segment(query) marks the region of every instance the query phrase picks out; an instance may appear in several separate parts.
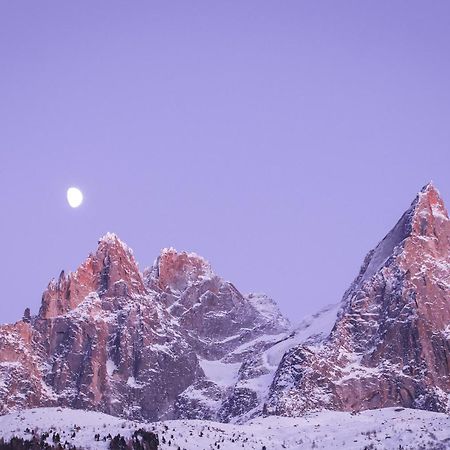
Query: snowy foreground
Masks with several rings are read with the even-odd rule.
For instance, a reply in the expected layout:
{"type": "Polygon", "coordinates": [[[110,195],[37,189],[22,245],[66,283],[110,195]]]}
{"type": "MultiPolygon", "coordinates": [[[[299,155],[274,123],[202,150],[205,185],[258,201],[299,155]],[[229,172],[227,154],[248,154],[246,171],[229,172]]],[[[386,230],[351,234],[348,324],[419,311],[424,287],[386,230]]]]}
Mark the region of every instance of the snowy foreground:
{"type": "Polygon", "coordinates": [[[39,433],[51,432],[47,442],[51,443],[53,432],[60,433],[61,442],[68,442],[75,446],[87,449],[108,449],[110,439],[102,440],[109,435],[113,436],[120,434],[128,438],[136,429],[143,428],[158,434],[161,449],[239,449],[281,449],[285,448],[296,449],[322,448],[329,449],[339,448],[352,449],[443,449],[450,448],[450,417],[444,414],[418,410],[395,408],[367,411],[353,415],[349,413],[325,411],[308,415],[301,418],[267,417],[254,420],[243,425],[238,425],[196,420],[182,420],[153,423],[143,423],[128,421],[100,413],[86,411],[55,408],[39,408],[0,416],[0,435],[7,440],[14,436],[30,438],[32,429],[39,433]],[[93,439],[96,434],[100,434],[100,442],[93,439]]]}

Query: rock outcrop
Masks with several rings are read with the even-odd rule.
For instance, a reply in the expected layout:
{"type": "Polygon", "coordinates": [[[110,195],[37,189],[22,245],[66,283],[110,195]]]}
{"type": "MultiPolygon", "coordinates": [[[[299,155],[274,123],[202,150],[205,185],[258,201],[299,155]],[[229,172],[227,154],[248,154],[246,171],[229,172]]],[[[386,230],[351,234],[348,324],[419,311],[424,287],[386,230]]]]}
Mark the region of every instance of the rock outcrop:
{"type": "Polygon", "coordinates": [[[329,337],[318,345],[300,345],[285,354],[271,386],[270,398],[266,406],[266,414],[297,415],[306,411],[326,408],[349,411],[398,406],[426,409],[450,413],[450,221],[441,197],[433,185],[426,185],[394,228],[366,258],[358,276],[344,296],[338,319],[329,337]]]}

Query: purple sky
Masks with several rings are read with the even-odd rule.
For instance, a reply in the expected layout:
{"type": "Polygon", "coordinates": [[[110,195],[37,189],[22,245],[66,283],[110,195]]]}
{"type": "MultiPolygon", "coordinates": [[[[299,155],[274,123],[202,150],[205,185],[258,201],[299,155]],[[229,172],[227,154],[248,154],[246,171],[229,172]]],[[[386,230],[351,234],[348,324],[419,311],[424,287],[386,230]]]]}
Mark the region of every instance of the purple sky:
{"type": "Polygon", "coordinates": [[[114,231],[133,248],[142,269],[151,264],[161,248],[168,246],[199,253],[210,260],[216,272],[243,290],[269,293],[294,322],[326,304],[338,301],[356,274],[364,256],[391,228],[422,186],[431,179],[450,203],[450,1],[380,1],[278,2],[254,1],[136,2],[79,1],[0,2],[0,228],[2,241],[0,322],[19,320],[26,305],[36,314],[45,285],[63,269],[75,270],[106,231],[114,231]],[[71,185],[81,186],[86,198],[83,207],[73,210],[66,204],[65,191],[71,185]]]}

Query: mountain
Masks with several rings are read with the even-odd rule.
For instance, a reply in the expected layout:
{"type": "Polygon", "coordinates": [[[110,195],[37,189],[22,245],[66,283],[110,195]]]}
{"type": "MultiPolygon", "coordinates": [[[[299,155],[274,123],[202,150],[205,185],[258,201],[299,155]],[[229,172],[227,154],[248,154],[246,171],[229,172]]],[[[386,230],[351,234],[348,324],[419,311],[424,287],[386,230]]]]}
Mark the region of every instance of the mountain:
{"type": "Polygon", "coordinates": [[[422,190],[409,208],[390,232],[367,256],[359,274],[344,296],[338,318],[329,336],[317,345],[299,345],[285,354],[274,378],[265,410],[266,414],[297,415],[309,410],[328,409],[351,411],[398,406],[450,413],[450,222],[443,201],[433,184],[427,184],[422,190]]]}
{"type": "MultiPolygon", "coordinates": [[[[304,320],[295,329],[279,312],[274,301],[262,294],[243,295],[229,282],[216,275],[208,262],[196,254],[164,248],[151,267],[141,273],[130,248],[115,235],[109,233],[100,239],[97,248],[74,273],[63,273],[50,282],[42,297],[41,309],[34,317],[27,310],[22,320],[14,324],[0,326],[0,414],[35,407],[62,407],[96,411],[133,420],[199,419],[241,423],[268,415],[297,416],[320,410],[356,411],[390,407],[404,407],[450,413],[450,222],[443,202],[434,185],[426,185],[394,228],[366,257],[360,272],[341,301],[304,320]]],[[[301,297],[301,282],[293,290],[293,295],[301,297]]]]}
{"type": "MultiPolygon", "coordinates": [[[[208,262],[196,254],[164,249],[152,267],[141,273],[130,249],[115,234],[108,234],[99,240],[98,247],[74,273],[61,273],[58,279],[51,281],[43,295],[40,311],[35,318],[26,313],[22,321],[0,327],[0,413],[37,406],[64,406],[83,409],[91,409],[129,418],[153,420],[184,417],[215,418],[220,410],[224,416],[230,416],[225,403],[232,393],[234,406],[242,401],[230,390],[246,357],[262,351],[285,335],[290,326],[270,298],[259,295],[244,296],[230,283],[215,275],[208,262]]],[[[250,406],[255,407],[258,400],[255,395],[250,406]]],[[[248,404],[239,407],[240,412],[246,410],[248,404]]]]}

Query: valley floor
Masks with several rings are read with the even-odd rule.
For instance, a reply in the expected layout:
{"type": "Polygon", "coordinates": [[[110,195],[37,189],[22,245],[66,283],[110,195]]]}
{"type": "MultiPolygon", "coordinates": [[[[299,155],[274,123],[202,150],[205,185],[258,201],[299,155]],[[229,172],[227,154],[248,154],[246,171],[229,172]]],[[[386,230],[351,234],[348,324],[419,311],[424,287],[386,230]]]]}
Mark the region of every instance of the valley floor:
{"type": "Polygon", "coordinates": [[[160,442],[160,448],[166,450],[187,449],[218,449],[222,450],[247,449],[302,449],[438,449],[450,448],[450,417],[444,414],[426,411],[398,408],[366,411],[356,414],[342,412],[326,411],[306,415],[300,418],[269,417],[257,419],[242,425],[238,425],[196,420],[182,420],[153,423],[142,423],[130,421],[95,412],[54,408],[38,408],[0,416],[0,436],[7,441],[14,436],[31,439],[33,429],[35,434],[49,433],[48,442],[52,443],[53,434],[58,433],[62,443],[66,442],[84,449],[108,449],[110,440],[109,435],[113,437],[118,434],[128,437],[140,427],[158,434],[160,442]],[[99,442],[93,437],[99,435],[99,442]]]}

